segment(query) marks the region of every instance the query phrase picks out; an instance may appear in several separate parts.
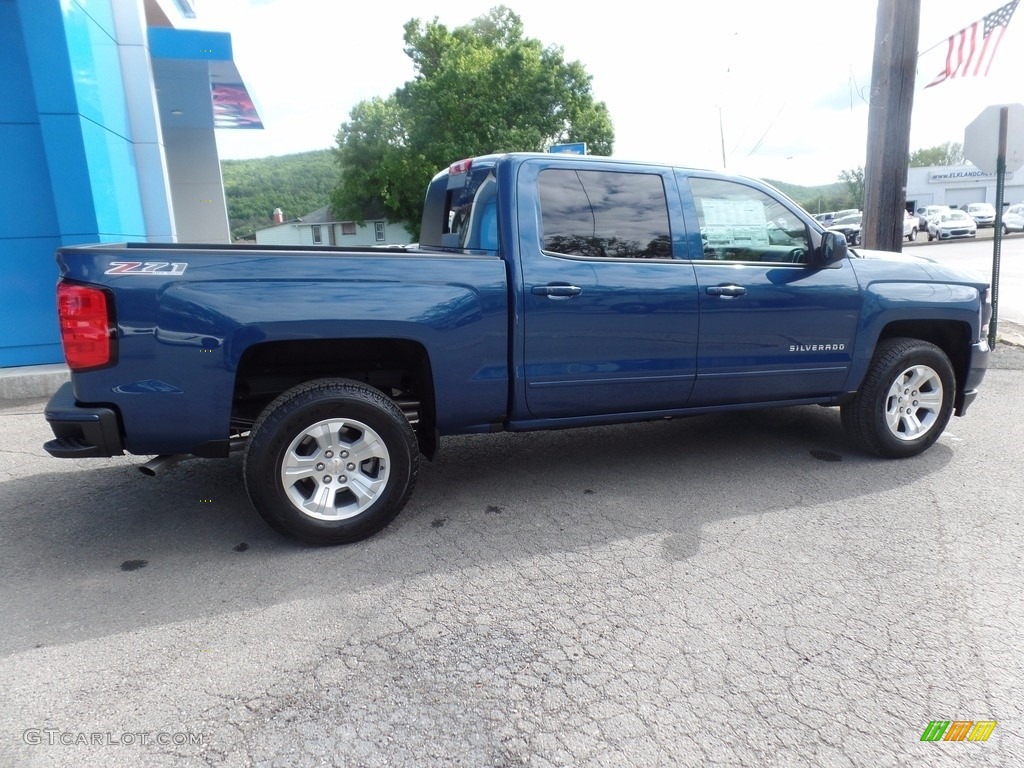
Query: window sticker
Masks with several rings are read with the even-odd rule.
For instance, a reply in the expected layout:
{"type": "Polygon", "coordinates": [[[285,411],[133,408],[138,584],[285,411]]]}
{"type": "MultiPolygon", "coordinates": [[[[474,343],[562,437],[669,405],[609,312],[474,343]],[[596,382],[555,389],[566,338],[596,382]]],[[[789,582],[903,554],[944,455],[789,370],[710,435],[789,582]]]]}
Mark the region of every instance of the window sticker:
{"type": "Polygon", "coordinates": [[[703,207],[705,231],[708,246],[763,247],[770,245],[764,204],[758,200],[703,199],[702,203],[703,207]]]}

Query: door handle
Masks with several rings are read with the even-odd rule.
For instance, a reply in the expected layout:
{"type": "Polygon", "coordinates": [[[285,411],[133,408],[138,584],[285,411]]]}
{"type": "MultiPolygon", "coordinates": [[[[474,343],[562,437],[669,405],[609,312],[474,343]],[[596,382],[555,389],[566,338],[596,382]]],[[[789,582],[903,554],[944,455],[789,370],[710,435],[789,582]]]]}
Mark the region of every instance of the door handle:
{"type": "Polygon", "coordinates": [[[733,297],[745,295],[747,291],[746,287],[735,285],[721,285],[717,286],[707,286],[706,291],[707,295],[718,296],[733,297]]]}
{"type": "Polygon", "coordinates": [[[548,284],[550,285],[534,286],[531,289],[531,293],[535,295],[546,296],[553,298],[569,298],[577,295],[583,292],[581,288],[573,285],[559,284],[548,284]]]}

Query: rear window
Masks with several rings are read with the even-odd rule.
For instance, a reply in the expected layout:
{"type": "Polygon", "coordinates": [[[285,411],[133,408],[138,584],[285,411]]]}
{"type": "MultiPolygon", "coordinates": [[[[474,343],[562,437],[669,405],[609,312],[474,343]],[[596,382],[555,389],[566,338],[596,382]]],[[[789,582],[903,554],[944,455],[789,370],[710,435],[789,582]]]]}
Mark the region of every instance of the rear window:
{"type": "Polygon", "coordinates": [[[498,249],[497,204],[497,186],[492,167],[484,167],[467,172],[436,176],[428,189],[420,238],[420,245],[463,250],[480,250],[496,253],[498,249]]]}

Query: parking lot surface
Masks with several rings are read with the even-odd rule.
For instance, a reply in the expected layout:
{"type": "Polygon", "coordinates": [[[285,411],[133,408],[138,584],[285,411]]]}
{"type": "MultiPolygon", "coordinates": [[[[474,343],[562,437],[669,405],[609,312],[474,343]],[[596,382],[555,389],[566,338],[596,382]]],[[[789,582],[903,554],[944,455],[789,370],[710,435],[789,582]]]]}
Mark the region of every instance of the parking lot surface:
{"type": "Polygon", "coordinates": [[[0,403],[0,679],[0,766],[910,766],[1024,766],[1024,570],[1022,447],[1024,349],[1000,345],[977,403],[923,456],[903,461],[876,460],[857,453],[844,438],[836,410],[807,407],[558,432],[450,438],[424,470],[410,505],[385,532],[354,546],[314,550],[281,538],[262,523],[244,498],[239,459],[185,462],[155,479],[136,471],[143,457],[72,461],[51,459],[40,448],[49,436],[40,400],[0,403]],[[920,741],[930,721],[996,721],[988,741],[920,741]]]}

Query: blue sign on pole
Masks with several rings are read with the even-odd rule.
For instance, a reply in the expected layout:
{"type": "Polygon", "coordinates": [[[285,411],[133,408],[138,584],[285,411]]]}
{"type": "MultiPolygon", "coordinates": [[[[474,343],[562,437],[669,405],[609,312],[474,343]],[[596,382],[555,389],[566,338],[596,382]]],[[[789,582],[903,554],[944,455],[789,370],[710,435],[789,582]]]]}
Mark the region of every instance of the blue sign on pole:
{"type": "Polygon", "coordinates": [[[576,143],[556,144],[551,146],[549,150],[550,153],[576,154],[582,155],[586,155],[586,142],[577,142],[576,143]]]}

